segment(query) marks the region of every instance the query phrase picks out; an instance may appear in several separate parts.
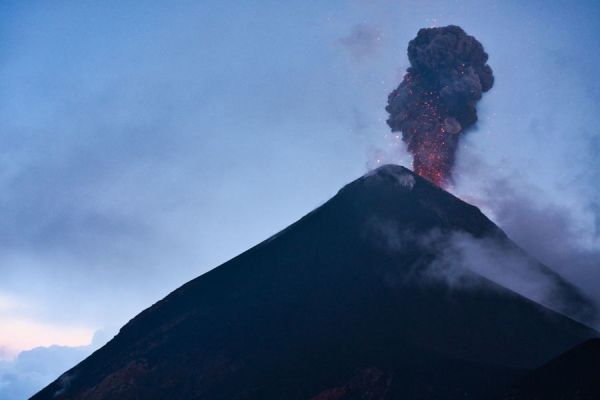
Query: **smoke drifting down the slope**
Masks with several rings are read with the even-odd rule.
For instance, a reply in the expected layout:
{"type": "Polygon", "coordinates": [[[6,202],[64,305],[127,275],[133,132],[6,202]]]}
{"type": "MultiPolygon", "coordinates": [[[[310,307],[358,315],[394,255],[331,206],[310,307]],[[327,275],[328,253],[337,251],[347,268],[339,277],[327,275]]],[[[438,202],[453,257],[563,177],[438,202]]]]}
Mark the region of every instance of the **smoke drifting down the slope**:
{"type": "Polygon", "coordinates": [[[415,172],[440,186],[447,184],[450,178],[455,159],[455,154],[462,134],[477,121],[476,103],[493,85],[494,79],[491,67],[486,64],[488,57],[481,43],[457,26],[450,25],[446,27],[420,29],[415,39],[409,41],[408,56],[411,64],[399,86],[389,95],[386,109],[390,115],[387,121],[393,132],[401,131],[403,141],[407,144],[408,150],[413,156],[413,168],[415,172]]]}

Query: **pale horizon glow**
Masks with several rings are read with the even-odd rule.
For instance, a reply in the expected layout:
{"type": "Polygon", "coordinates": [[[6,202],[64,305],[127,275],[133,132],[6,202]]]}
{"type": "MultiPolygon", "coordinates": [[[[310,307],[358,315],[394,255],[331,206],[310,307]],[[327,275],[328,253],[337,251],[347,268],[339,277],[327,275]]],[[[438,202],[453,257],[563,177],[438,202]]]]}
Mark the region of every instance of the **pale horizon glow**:
{"type": "Polygon", "coordinates": [[[30,350],[37,347],[62,346],[77,347],[91,344],[94,331],[88,328],[75,326],[62,326],[47,324],[31,320],[15,318],[13,319],[4,319],[0,320],[0,341],[3,345],[0,351],[0,360],[6,361],[14,359],[20,352],[30,350]]]}
{"type": "Polygon", "coordinates": [[[20,352],[30,350],[37,347],[62,346],[76,347],[89,345],[92,341],[94,330],[88,327],[71,324],[64,325],[39,321],[31,317],[18,315],[28,310],[29,305],[12,296],[0,294],[0,361],[12,361],[20,352]]]}

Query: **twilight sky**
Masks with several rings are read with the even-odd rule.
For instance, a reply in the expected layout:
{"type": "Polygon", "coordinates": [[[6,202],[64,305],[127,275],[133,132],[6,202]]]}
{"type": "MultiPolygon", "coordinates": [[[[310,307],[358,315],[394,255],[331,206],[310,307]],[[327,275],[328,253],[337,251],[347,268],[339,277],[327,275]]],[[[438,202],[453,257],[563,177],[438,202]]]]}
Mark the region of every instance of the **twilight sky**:
{"type": "MultiPolygon", "coordinates": [[[[479,106],[480,121],[459,152],[453,193],[479,206],[519,244],[576,283],[600,303],[600,196],[600,80],[596,76],[600,62],[600,6],[594,1],[476,1],[368,0],[282,2],[278,1],[5,1],[0,6],[0,395],[17,397],[55,377],[56,372],[40,372],[15,355],[38,346],[85,346],[97,331],[114,333],[124,322],[186,281],[214,267],[283,228],[331,197],[339,188],[381,162],[411,163],[407,153],[389,132],[384,108],[388,94],[400,81],[407,65],[406,46],[421,27],[457,24],[481,41],[489,54],[496,81],[479,106]]],[[[45,351],[43,357],[60,357],[58,351],[45,351]]]]}

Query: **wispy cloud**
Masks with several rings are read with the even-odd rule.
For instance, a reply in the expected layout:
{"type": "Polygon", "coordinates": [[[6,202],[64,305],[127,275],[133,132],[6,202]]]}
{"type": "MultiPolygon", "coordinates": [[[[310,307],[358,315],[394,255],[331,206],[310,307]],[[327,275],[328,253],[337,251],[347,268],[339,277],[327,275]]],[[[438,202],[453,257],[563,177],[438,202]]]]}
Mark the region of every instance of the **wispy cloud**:
{"type": "Polygon", "coordinates": [[[346,48],[355,61],[364,61],[375,54],[380,47],[383,39],[383,33],[375,27],[366,23],[359,23],[352,26],[349,33],[339,41],[342,46],[346,48]]]}
{"type": "MultiPolygon", "coordinates": [[[[478,206],[507,233],[509,237],[527,252],[580,288],[596,305],[600,310],[600,293],[597,289],[600,285],[600,237],[596,230],[595,214],[587,205],[594,196],[590,193],[572,202],[571,197],[588,189],[588,181],[571,179],[570,184],[564,187],[565,197],[561,198],[549,195],[548,191],[528,182],[514,169],[494,167],[472,152],[466,151],[462,157],[463,169],[467,168],[455,189],[461,197],[478,206]],[[467,179],[467,174],[475,175],[475,179],[467,179]]],[[[563,171],[567,176],[574,171],[563,171]]]]}
{"type": "Polygon", "coordinates": [[[590,324],[597,323],[597,311],[573,288],[569,287],[553,272],[518,247],[502,238],[492,237],[476,238],[463,231],[445,232],[435,229],[431,231],[417,233],[405,229],[392,221],[370,220],[366,227],[368,237],[381,245],[383,251],[393,251],[399,260],[412,260],[403,266],[399,273],[403,282],[412,283],[444,282],[449,288],[457,290],[469,290],[483,288],[491,289],[488,280],[556,311],[590,324]]]}

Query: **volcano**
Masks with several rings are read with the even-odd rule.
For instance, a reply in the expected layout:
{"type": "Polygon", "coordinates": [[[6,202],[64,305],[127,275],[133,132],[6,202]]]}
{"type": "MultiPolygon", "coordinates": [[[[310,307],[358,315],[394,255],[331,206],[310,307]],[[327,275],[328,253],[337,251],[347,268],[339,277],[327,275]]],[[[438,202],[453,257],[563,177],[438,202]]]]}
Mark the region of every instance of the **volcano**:
{"type": "Polygon", "coordinates": [[[528,256],[477,209],[400,166],[383,166],[345,186],[329,201],[279,233],[220,266],[191,281],[136,316],[110,342],[38,393],[32,399],[311,399],[315,400],[386,399],[490,399],[567,350],[600,334],[582,323],[595,318],[595,310],[577,289],[548,268],[528,256]],[[449,251],[456,237],[501,249],[493,253],[496,259],[509,254],[527,259],[524,277],[543,277],[547,295],[529,296],[517,280],[495,281],[482,269],[449,251]]]}

